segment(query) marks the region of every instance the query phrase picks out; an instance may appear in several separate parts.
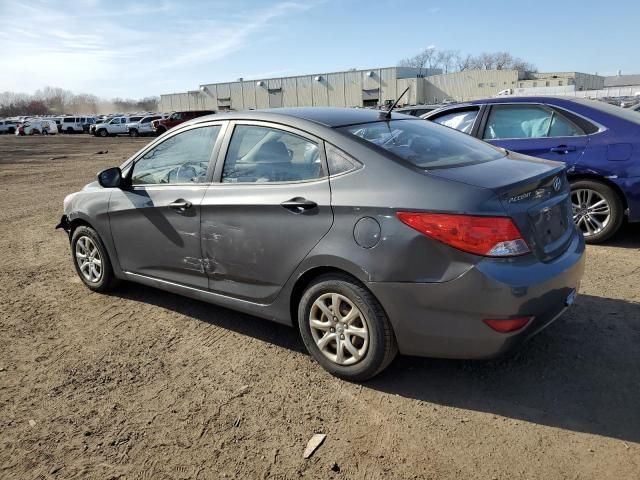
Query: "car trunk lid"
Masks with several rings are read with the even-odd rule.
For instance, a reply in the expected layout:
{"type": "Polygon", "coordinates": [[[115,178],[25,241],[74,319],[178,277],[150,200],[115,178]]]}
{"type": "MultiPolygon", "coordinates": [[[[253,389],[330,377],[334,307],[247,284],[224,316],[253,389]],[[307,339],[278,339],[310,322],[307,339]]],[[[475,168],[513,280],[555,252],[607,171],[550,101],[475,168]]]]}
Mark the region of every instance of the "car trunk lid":
{"type": "Polygon", "coordinates": [[[428,173],[433,175],[493,190],[499,198],[507,214],[515,222],[533,253],[542,261],[549,261],[565,251],[571,240],[573,228],[569,186],[566,177],[564,164],[511,153],[507,156],[492,161],[459,167],[433,170],[428,173]]]}

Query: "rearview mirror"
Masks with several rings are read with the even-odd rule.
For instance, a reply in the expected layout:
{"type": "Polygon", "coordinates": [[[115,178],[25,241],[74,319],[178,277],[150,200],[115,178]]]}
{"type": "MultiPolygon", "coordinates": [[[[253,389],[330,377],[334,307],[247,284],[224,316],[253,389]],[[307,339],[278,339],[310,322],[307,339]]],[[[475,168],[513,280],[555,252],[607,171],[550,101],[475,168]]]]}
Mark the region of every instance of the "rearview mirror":
{"type": "Polygon", "coordinates": [[[122,184],[122,173],[120,167],[111,167],[100,172],[97,177],[99,185],[105,188],[120,188],[122,184]]]}

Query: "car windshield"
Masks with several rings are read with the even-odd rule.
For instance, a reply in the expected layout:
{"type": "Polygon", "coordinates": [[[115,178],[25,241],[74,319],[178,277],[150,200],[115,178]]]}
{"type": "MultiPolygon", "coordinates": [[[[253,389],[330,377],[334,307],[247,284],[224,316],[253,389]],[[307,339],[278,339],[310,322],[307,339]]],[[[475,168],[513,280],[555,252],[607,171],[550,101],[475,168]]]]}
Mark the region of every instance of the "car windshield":
{"type": "Polygon", "coordinates": [[[505,156],[504,151],[455,130],[422,120],[393,120],[354,125],[339,128],[343,131],[361,138],[409,162],[416,167],[427,169],[454,167],[494,160],[505,156]]]}

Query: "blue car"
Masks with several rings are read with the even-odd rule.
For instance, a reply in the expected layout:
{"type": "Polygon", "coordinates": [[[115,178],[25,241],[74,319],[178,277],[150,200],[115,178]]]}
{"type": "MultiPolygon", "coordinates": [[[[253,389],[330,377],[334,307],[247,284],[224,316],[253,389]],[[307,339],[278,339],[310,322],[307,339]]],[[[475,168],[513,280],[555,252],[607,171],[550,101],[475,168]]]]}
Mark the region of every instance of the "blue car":
{"type": "Polygon", "coordinates": [[[625,215],[629,222],[640,222],[640,113],[594,100],[556,97],[499,97],[449,105],[421,117],[456,129],[508,150],[536,157],[565,162],[569,167],[567,173],[571,186],[573,218],[588,243],[600,243],[614,235],[623,222],[625,215]]]}

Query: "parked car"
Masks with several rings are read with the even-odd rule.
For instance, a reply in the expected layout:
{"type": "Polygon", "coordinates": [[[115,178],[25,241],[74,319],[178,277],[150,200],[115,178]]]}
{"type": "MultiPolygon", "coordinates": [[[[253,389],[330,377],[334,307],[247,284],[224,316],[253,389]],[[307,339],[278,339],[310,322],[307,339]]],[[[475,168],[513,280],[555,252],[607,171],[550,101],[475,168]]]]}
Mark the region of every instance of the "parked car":
{"type": "Polygon", "coordinates": [[[55,121],[48,119],[31,119],[19,124],[15,133],[18,136],[42,134],[44,135],[55,134],[57,133],[57,128],[55,121]]]}
{"type": "Polygon", "coordinates": [[[571,184],[574,220],[582,231],[588,243],[600,243],[610,238],[619,229],[625,216],[629,222],[640,222],[640,117],[637,113],[599,101],[558,97],[501,97],[452,105],[427,114],[421,117],[464,132],[506,149],[538,157],[565,162],[569,167],[567,174],[571,184]]]}
{"type": "Polygon", "coordinates": [[[414,105],[402,107],[395,110],[399,113],[402,113],[418,117],[428,113],[442,107],[442,105],[428,105],[414,105]]]}
{"type": "Polygon", "coordinates": [[[216,111],[206,110],[199,111],[190,111],[174,112],[167,118],[152,121],[152,127],[155,134],[160,135],[172,128],[186,121],[206,115],[214,114],[216,111]]]}
{"type": "Polygon", "coordinates": [[[160,120],[166,117],[162,115],[153,115],[151,116],[146,116],[140,119],[139,121],[126,124],[126,127],[130,137],[134,137],[152,135],[155,133],[152,126],[152,121],[156,120],[160,120]]]}
{"type": "Polygon", "coordinates": [[[138,282],[297,327],[310,354],[331,373],[350,380],[364,380],[383,370],[399,353],[452,358],[488,358],[513,348],[553,321],[573,302],[584,269],[584,239],[571,221],[570,193],[563,164],[510,153],[453,130],[406,115],[364,109],[304,108],[241,112],[197,118],[166,133],[119,166],[100,172],[97,181],[66,197],[60,227],[68,231],[73,262],[80,278],[91,291],[107,291],[118,279],[138,282]]]}
{"type": "Polygon", "coordinates": [[[4,120],[0,120],[0,134],[14,134],[17,128],[17,122],[14,120],[6,119],[4,120]]]}
{"type": "Polygon", "coordinates": [[[83,133],[87,132],[89,128],[88,126],[89,124],[88,119],[92,117],[69,116],[61,117],[61,123],[60,132],[69,134],[78,133],[83,133]]]}
{"type": "Polygon", "coordinates": [[[127,125],[129,123],[138,121],[143,117],[137,116],[134,117],[120,116],[111,119],[100,124],[97,124],[94,131],[94,135],[103,137],[114,136],[121,134],[128,134],[127,125]]]}

